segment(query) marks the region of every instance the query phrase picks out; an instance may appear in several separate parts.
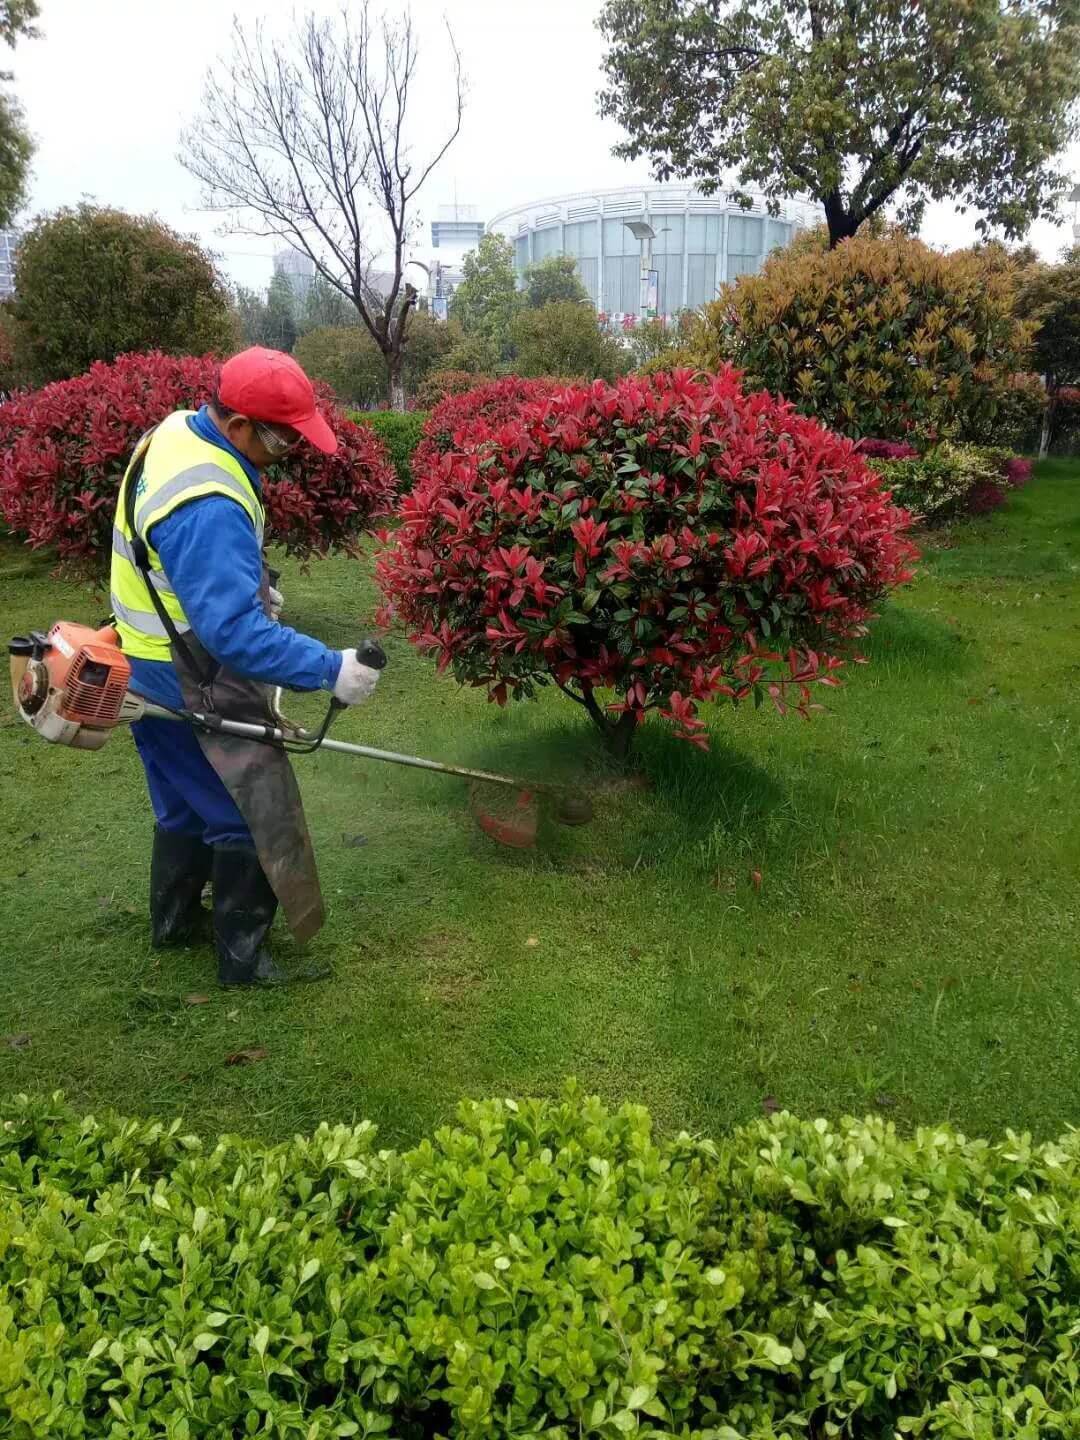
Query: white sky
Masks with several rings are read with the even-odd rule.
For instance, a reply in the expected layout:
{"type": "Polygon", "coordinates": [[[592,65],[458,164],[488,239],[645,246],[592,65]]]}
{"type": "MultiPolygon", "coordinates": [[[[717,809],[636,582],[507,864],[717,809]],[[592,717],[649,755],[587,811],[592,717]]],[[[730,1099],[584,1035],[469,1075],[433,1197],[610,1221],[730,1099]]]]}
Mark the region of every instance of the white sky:
{"type": "MultiPolygon", "coordinates": [[[[29,214],[90,198],[134,212],[154,212],[181,231],[197,233],[219,254],[231,278],[261,289],[269,280],[274,241],[219,234],[220,218],[200,213],[198,186],[175,159],[180,128],[197,112],[205,69],[228,42],[231,12],[247,22],[266,16],[274,27],[288,27],[294,6],[278,0],[186,0],[182,5],[151,0],[42,0],[41,40],[20,42],[9,64],[38,145],[29,214]]],[[[424,222],[453,199],[479,207],[479,219],[537,197],[649,181],[647,166],[616,161],[610,153],[619,131],[595,113],[603,41],[592,23],[601,0],[412,0],[412,12],[421,40],[414,136],[418,154],[442,131],[451,103],[443,17],[448,18],[462,54],[469,87],[462,133],[420,197],[424,222]]],[[[922,234],[933,243],[952,247],[974,238],[973,218],[939,205],[929,213],[922,234]]],[[[1064,245],[1070,231],[1040,224],[1028,238],[1050,257],[1064,245]]],[[[338,9],[335,0],[312,0],[312,8],[325,13],[338,9]]],[[[427,225],[416,254],[427,254],[427,225]]],[[[1080,152],[1069,157],[1080,172],[1080,152]]]]}

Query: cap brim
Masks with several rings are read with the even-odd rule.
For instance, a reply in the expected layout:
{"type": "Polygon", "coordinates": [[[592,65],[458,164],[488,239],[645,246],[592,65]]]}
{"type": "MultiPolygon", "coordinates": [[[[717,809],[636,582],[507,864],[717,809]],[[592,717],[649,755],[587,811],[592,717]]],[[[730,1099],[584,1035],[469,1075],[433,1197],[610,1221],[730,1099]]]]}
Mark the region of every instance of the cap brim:
{"type": "Polygon", "coordinates": [[[338,448],[338,441],[336,435],[324,418],[316,411],[309,417],[301,421],[293,420],[289,422],[296,431],[323,453],[330,455],[335,454],[338,448]]]}

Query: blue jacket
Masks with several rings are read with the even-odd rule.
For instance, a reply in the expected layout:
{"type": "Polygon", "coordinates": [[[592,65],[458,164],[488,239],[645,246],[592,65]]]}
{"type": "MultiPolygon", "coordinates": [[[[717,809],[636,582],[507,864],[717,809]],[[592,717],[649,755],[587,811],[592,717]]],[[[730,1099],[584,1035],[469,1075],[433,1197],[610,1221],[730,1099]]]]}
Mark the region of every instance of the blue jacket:
{"type": "MultiPolygon", "coordinates": [[[[191,500],[154,526],[148,539],[157,553],[196,636],[213,658],[237,673],[256,680],[300,690],[332,690],[340,669],[342,655],[312,638],[266,618],[259,597],[263,560],[250,519],[238,503],[219,494],[191,500]]],[[[183,709],[183,699],[173,664],[130,657],[133,690],[154,702],[183,709]]],[[[262,489],[260,472],[220,433],[205,406],[187,422],[203,438],[225,450],[240,461],[257,493],[262,489]]]]}

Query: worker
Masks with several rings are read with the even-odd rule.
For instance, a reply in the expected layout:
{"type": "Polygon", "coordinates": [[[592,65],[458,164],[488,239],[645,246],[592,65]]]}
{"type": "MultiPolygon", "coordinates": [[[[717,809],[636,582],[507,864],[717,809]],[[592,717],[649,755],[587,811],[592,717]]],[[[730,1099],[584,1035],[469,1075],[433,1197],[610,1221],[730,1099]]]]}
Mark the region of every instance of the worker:
{"type": "MultiPolygon", "coordinates": [[[[284,597],[270,585],[264,554],[263,472],[306,442],[327,455],[337,450],[335,434],[318,411],[311,382],[290,355],[255,346],[223,363],[214,397],[199,410],[173,413],[141,440],[124,477],[113,532],[111,600],[116,628],[132,670],[131,688],[158,705],[258,723],[270,720],[267,686],[327,692],[349,706],[371,697],[379,672],[359,662],[355,649],[335,650],[278,622],[284,597]]],[[[324,914],[312,847],[295,778],[285,752],[263,744],[147,716],[132,726],[156,821],[150,872],[151,939],[154,947],[197,941],[205,916],[201,899],[208,880],[213,887],[212,922],[221,984],[271,986],[287,979],[268,951],[267,938],[279,901],[294,936],[303,941],[320,929],[324,914]]]]}

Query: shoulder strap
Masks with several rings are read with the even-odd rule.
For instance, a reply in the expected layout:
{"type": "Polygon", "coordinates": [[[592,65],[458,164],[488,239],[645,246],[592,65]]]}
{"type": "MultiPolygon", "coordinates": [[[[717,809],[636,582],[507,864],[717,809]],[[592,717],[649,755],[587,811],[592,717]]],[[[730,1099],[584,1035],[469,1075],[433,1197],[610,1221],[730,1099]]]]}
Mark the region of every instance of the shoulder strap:
{"type": "Polygon", "coordinates": [[[143,578],[153,607],[170,641],[177,649],[206,694],[214,679],[215,671],[197,662],[190,648],[171,617],[152,582],[148,546],[136,529],[135,518],[136,491],[143,472],[150,443],[158,427],[154,427],[140,441],[124,482],[124,509],[134,562],[143,578]]]}

